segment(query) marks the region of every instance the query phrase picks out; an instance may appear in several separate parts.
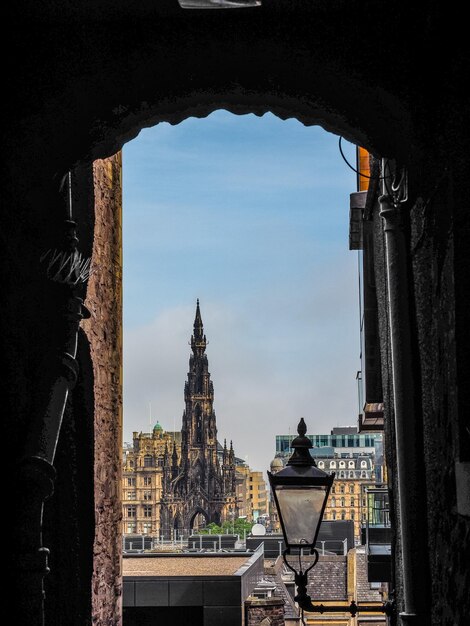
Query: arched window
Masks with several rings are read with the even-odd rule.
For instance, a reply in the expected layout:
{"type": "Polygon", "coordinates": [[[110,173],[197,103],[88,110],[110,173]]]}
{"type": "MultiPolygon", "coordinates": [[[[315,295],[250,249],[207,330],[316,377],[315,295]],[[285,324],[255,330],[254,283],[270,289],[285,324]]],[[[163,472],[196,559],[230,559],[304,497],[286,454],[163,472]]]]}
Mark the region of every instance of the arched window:
{"type": "Polygon", "coordinates": [[[335,461],[331,461],[330,464],[330,469],[336,469],[336,463],[335,461]]]}
{"type": "Polygon", "coordinates": [[[354,461],[349,461],[348,463],[348,467],[354,469],[355,467],[355,465],[354,461]]]}
{"type": "Polygon", "coordinates": [[[361,460],[361,468],[367,468],[367,463],[364,459],[362,462],[361,460]]]}
{"type": "Polygon", "coordinates": [[[319,461],[318,466],[319,468],[323,469],[324,467],[324,463],[323,461],[319,461]]]}
{"type": "Polygon", "coordinates": [[[325,511],[323,518],[323,520],[327,520],[328,518],[328,513],[325,511]]]}
{"type": "Polygon", "coordinates": [[[345,499],[343,496],[341,499],[341,507],[344,507],[345,505],[345,499]]]}
{"type": "Polygon", "coordinates": [[[350,516],[351,520],[354,520],[355,518],[355,511],[352,509],[350,512],[350,516]]]}
{"type": "Polygon", "coordinates": [[[367,476],[367,472],[363,470],[361,472],[361,478],[366,478],[367,476]]]}
{"type": "Polygon", "coordinates": [[[339,467],[341,468],[345,468],[345,463],[344,461],[340,461],[339,463],[339,467]]]}
{"type": "Polygon", "coordinates": [[[152,467],[153,465],[153,457],[150,455],[145,455],[144,458],[144,467],[152,467]]]}
{"type": "Polygon", "coordinates": [[[334,484],[331,489],[331,493],[334,493],[332,494],[336,493],[336,487],[334,484]]]}
{"type": "Polygon", "coordinates": [[[341,511],[341,520],[345,520],[346,518],[346,511],[342,510],[344,511],[341,511]]]}
{"type": "Polygon", "coordinates": [[[354,497],[351,497],[350,502],[350,506],[353,507],[355,506],[355,501],[354,497]]]}
{"type": "Polygon", "coordinates": [[[345,478],[345,471],[343,470],[342,469],[339,473],[339,478],[345,478]]]}
{"type": "Polygon", "coordinates": [[[334,509],[332,512],[332,520],[336,520],[336,512],[334,509]]]}
{"type": "Polygon", "coordinates": [[[350,478],[354,478],[354,471],[350,470],[349,469],[348,476],[350,478]]]}
{"type": "Polygon", "coordinates": [[[354,492],[354,485],[350,485],[349,487],[349,491],[352,495],[354,492]]]}
{"type": "Polygon", "coordinates": [[[343,494],[345,493],[345,486],[346,485],[342,484],[340,486],[340,493],[343,494]]]}
{"type": "Polygon", "coordinates": [[[336,498],[333,496],[331,499],[331,507],[335,507],[336,505],[336,498]]]}

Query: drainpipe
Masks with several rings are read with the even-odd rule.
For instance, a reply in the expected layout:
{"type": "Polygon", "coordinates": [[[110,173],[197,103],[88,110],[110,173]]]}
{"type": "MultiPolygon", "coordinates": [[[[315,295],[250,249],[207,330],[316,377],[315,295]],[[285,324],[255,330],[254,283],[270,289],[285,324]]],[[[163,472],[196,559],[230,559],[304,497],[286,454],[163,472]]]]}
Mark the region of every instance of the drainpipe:
{"type": "Polygon", "coordinates": [[[65,240],[61,248],[47,251],[40,259],[48,280],[56,284],[54,297],[62,304],[61,319],[55,334],[57,338],[57,357],[45,367],[44,376],[46,380],[47,398],[43,406],[36,407],[38,412],[33,418],[31,427],[25,438],[25,446],[18,470],[18,482],[20,486],[20,504],[19,541],[16,568],[18,601],[16,609],[18,623],[30,626],[44,626],[44,578],[49,573],[48,560],[49,550],[42,545],[42,529],[44,502],[53,494],[56,473],[53,464],[67,399],[75,384],[78,372],[76,357],[79,326],[81,319],[91,316],[76,293],[87,281],[90,270],[90,260],[84,258],[77,250],[76,224],[71,217],[71,174],[68,178],[68,190],[69,202],[67,219],[65,223],[65,240]]]}
{"type": "MultiPolygon", "coordinates": [[[[415,384],[413,375],[409,302],[409,292],[406,241],[402,223],[402,206],[407,200],[407,182],[405,170],[393,170],[393,179],[390,190],[384,185],[385,194],[379,198],[380,212],[384,224],[388,294],[388,307],[390,331],[397,470],[399,497],[399,525],[402,551],[404,610],[399,615],[402,625],[425,626],[430,623],[426,614],[425,587],[425,571],[428,556],[423,527],[423,510],[421,503],[423,488],[420,463],[423,453],[414,400],[415,384]]],[[[388,161],[382,168],[385,183],[385,168],[392,172],[392,167],[388,161]]]]}
{"type": "Polygon", "coordinates": [[[78,371],[76,356],[78,327],[82,316],[82,299],[72,296],[68,298],[65,313],[65,336],[56,361],[52,366],[53,374],[49,389],[47,404],[44,410],[37,416],[27,437],[24,454],[18,469],[18,478],[24,500],[21,507],[22,517],[20,524],[19,552],[17,563],[21,596],[23,600],[17,608],[19,622],[33,626],[44,626],[44,578],[49,573],[48,560],[49,550],[42,545],[42,526],[44,502],[53,495],[56,472],[53,463],[67,397],[75,385],[78,371]]]}

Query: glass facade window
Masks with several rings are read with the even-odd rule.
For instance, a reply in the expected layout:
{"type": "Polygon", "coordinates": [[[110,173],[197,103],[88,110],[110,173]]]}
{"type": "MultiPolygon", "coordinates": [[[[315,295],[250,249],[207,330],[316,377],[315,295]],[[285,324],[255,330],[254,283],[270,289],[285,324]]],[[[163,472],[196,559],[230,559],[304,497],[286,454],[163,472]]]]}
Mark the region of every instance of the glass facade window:
{"type": "Polygon", "coordinates": [[[389,507],[388,500],[388,492],[385,490],[381,491],[375,490],[371,490],[367,495],[367,500],[368,518],[369,526],[384,527],[389,527],[390,525],[389,507]]]}
{"type": "MultiPolygon", "coordinates": [[[[321,447],[350,448],[374,448],[376,442],[382,442],[382,433],[369,433],[369,434],[329,435],[316,435],[306,434],[311,440],[314,447],[321,447]]],[[[291,444],[293,440],[297,435],[276,435],[276,453],[288,453],[291,449],[291,444]]]]}

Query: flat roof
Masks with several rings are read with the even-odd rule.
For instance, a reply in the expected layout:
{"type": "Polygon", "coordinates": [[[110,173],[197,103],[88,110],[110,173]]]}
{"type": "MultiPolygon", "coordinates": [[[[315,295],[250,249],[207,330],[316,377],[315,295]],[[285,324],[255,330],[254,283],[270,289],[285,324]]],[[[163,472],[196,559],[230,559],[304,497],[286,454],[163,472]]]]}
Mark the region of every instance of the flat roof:
{"type": "Polygon", "coordinates": [[[190,576],[225,576],[236,575],[239,569],[246,565],[252,555],[234,556],[229,555],[225,556],[203,556],[190,556],[184,555],[184,558],[177,556],[166,556],[132,557],[126,556],[123,560],[123,575],[132,577],[145,576],[179,577],[190,576]]]}

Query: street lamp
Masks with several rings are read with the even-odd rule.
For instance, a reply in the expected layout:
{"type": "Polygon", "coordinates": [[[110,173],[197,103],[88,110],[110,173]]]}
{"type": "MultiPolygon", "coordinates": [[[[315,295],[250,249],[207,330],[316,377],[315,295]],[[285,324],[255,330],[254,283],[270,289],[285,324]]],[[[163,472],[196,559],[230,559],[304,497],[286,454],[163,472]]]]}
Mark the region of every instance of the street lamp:
{"type": "Polygon", "coordinates": [[[317,563],[319,554],[315,547],[326,504],[335,474],[329,474],[319,469],[309,451],[313,446],[306,434],[307,430],[305,422],[302,417],[298,426],[298,436],[292,442],[293,453],[284,469],[274,474],[268,471],[268,475],[278,513],[286,547],[283,553],[285,564],[294,573],[297,593],[294,599],[303,610],[318,613],[345,611],[354,616],[359,612],[382,612],[391,615],[392,605],[388,602],[381,606],[359,605],[353,600],[349,606],[337,605],[333,606],[313,605],[311,598],[307,593],[308,573],[317,563]],[[299,570],[295,569],[286,557],[293,554],[299,555],[299,570]],[[302,564],[302,557],[306,549],[313,558],[304,571],[302,564]]]}
{"type": "Polygon", "coordinates": [[[275,474],[268,472],[269,479],[278,512],[286,547],[285,554],[297,553],[307,548],[311,554],[315,554],[315,545],[324,510],[335,474],[330,475],[317,468],[314,460],[309,451],[312,446],[311,441],[306,436],[306,424],[302,417],[298,426],[298,435],[291,444],[294,451],[285,468],[275,474]]]}

